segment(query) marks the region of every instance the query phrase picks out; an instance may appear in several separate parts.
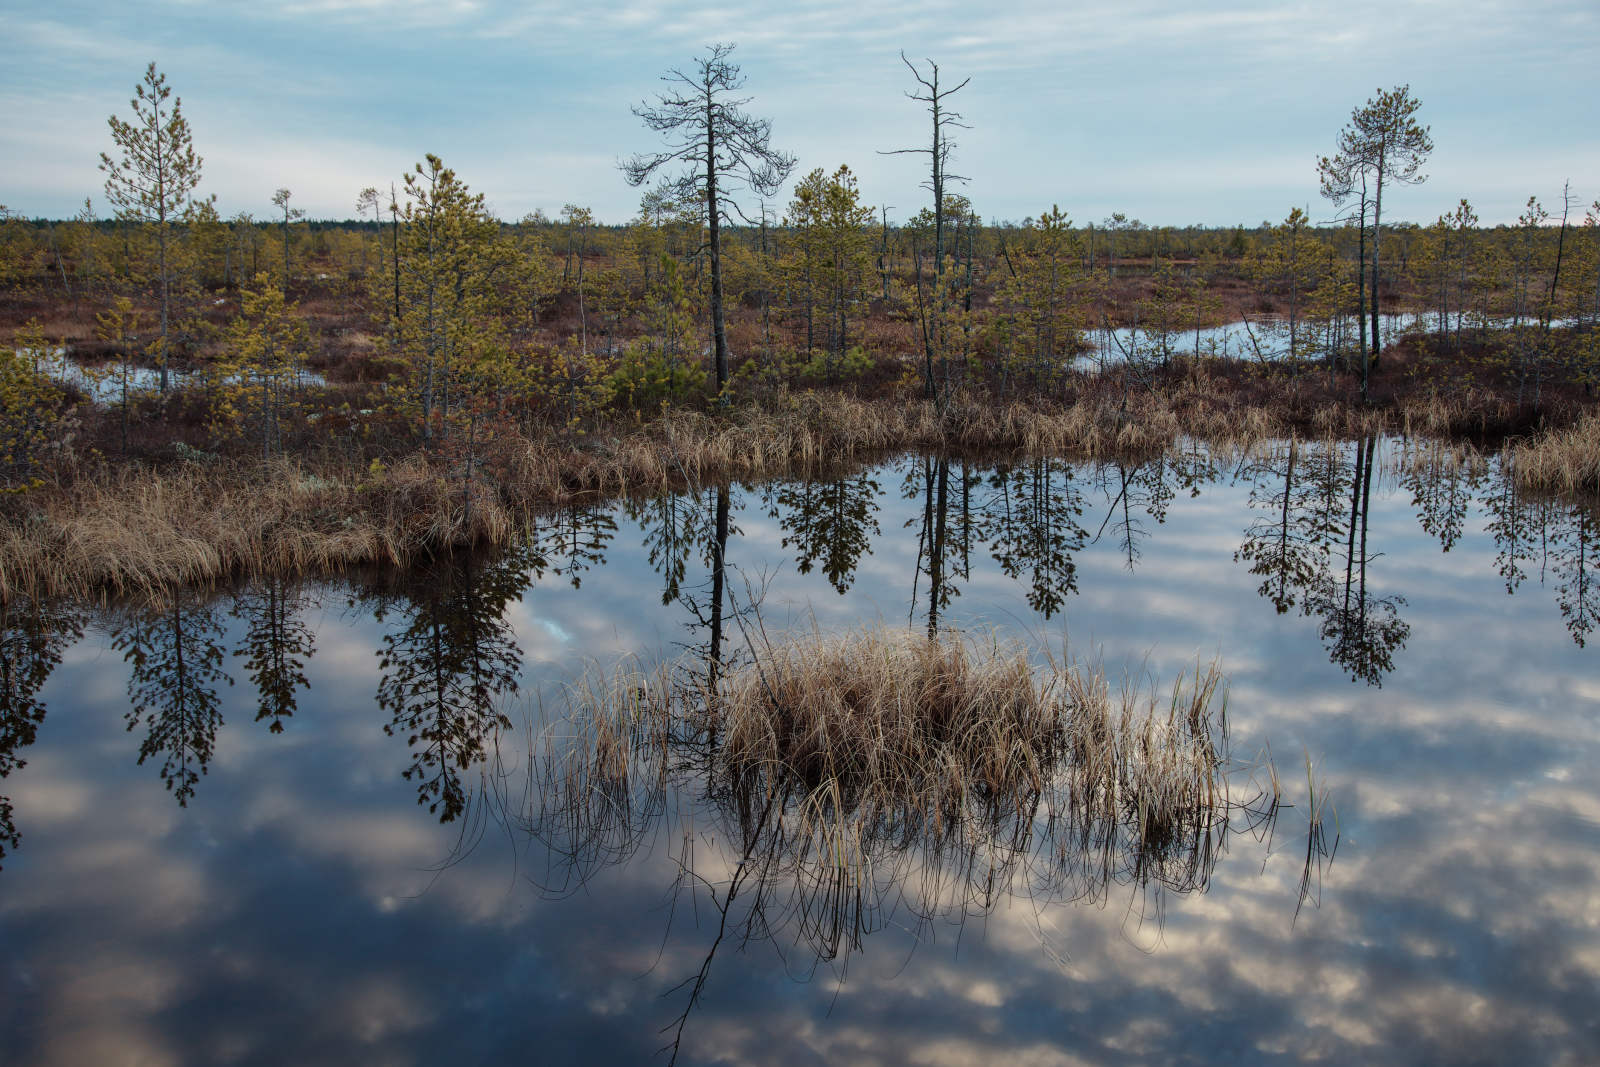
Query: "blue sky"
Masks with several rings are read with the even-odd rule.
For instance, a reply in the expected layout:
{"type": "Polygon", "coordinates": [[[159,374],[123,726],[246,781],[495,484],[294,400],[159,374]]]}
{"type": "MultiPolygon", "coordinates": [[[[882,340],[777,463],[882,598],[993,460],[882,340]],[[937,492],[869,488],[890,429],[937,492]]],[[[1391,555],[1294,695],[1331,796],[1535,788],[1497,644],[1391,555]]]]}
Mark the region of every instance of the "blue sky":
{"type": "Polygon", "coordinates": [[[902,219],[924,203],[918,157],[876,154],[926,141],[926,114],[901,94],[913,86],[898,54],[937,60],[948,77],[973,79],[954,101],[973,129],[962,134],[954,169],[972,178],[965,190],[984,217],[1021,219],[1056,203],[1081,223],[1119,211],[1153,224],[1252,224],[1307,204],[1322,219],[1313,166],[1352,111],[1379,88],[1408,82],[1437,143],[1424,186],[1386,193],[1386,216],[1427,222],[1466,196],[1486,221],[1511,221],[1531,194],[1553,207],[1567,179],[1583,205],[1600,197],[1600,9],[1589,0],[1301,3],[1243,2],[1013,3],[994,9],[944,2],[686,4],[657,0],[556,4],[463,0],[290,0],[278,3],[204,0],[2,0],[0,24],[8,58],[0,69],[0,202],[25,215],[69,215],[89,196],[106,212],[97,153],[110,148],[106,116],[126,113],[133,85],[153,58],[182,98],[205,164],[202,192],[216,194],[221,211],[270,215],[272,190],[287,185],[313,217],[351,218],[360,188],[387,184],[428,151],[441,155],[507,219],[576,202],[608,221],[625,221],[638,203],[614,162],[654,144],[628,107],[654,92],[667,68],[686,65],[710,41],[735,41],[755,113],[773,118],[774,143],[799,156],[799,172],[850,164],[868,198],[902,219]]]}

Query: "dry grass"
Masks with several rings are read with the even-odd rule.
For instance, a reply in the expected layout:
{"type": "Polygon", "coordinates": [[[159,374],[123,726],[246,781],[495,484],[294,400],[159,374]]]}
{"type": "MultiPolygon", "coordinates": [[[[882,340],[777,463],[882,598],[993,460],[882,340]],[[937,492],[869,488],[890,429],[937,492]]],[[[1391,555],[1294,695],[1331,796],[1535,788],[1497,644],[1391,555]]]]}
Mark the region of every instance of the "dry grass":
{"type": "Polygon", "coordinates": [[[1573,495],[1600,492],[1600,417],[1592,414],[1582,417],[1575,425],[1506,441],[1498,451],[1481,447],[1469,441],[1427,436],[1408,438],[1393,458],[1396,469],[1446,477],[1482,473],[1496,456],[1517,490],[1573,495]]]}
{"type": "MultiPolygon", "coordinates": [[[[549,846],[550,867],[534,880],[551,894],[575,893],[597,872],[664,845],[678,872],[671,897],[688,892],[711,940],[698,970],[673,990],[688,990],[681,1015],[667,1027],[674,1056],[721,944],[771,940],[790,967],[805,970],[861,952],[865,937],[892,924],[930,938],[1021,894],[1047,954],[1056,938],[1046,906],[1071,901],[1106,902],[1117,885],[1128,889],[1124,923],[1159,937],[1166,892],[1203,892],[1234,828],[1269,839],[1280,810],[1276,798],[1253,786],[1256,763],[1242,766],[1229,759],[1223,680],[1215,662],[1180,676],[1167,695],[1136,680],[1113,695],[1102,670],[990,635],[976,641],[870,626],[834,633],[767,634],[758,620],[745,633],[749,658],[722,671],[716,685],[694,664],[596,667],[566,689],[563,716],[545,724],[529,753],[532,788],[527,807],[507,820],[549,846]],[[1244,792],[1229,787],[1241,770],[1252,779],[1244,792]]],[[[1309,849],[1299,896],[1312,900],[1330,851],[1309,849]]]]}
{"type": "Polygon", "coordinates": [[[754,654],[709,690],[704,676],[665,666],[643,670],[635,661],[591,672],[568,689],[565,717],[547,727],[534,758],[537,793],[527,826],[569,860],[561,885],[630,854],[662,813],[682,809],[671,790],[710,800],[695,818],[721,827],[721,836],[768,882],[789,887],[780,911],[827,955],[866,929],[891,892],[924,918],[1024,889],[1036,899],[1101,899],[1114,883],[1186,891],[1203,887],[1240,803],[1231,790],[1223,680],[1215,663],[1198,667],[1163,694],[1134,680],[1114,694],[1102,671],[990,636],[978,641],[870,626],[832,634],[813,632],[754,640],[754,654]]]}
{"type": "MultiPolygon", "coordinates": [[[[420,460],[396,469],[382,492],[365,491],[357,474],[297,464],[182,463],[160,472],[144,468],[109,470],[36,491],[23,501],[24,514],[0,527],[0,596],[78,594],[94,591],[146,591],[173,584],[207,581],[238,573],[317,573],[367,561],[402,561],[422,546],[462,539],[466,532],[444,484],[420,460]]],[[[501,508],[480,510],[472,534],[490,542],[509,537],[501,508]]]]}
{"type": "MultiPolygon", "coordinates": [[[[153,466],[104,462],[61,468],[45,487],[10,502],[10,518],[0,529],[0,596],[153,588],[171,582],[214,580],[236,574],[327,571],[362,562],[401,562],[452,544],[506,544],[540,507],[596,498],[676,490],[729,481],[824,476],[905,451],[1096,458],[1153,456],[1197,440],[1222,454],[1293,434],[1338,438],[1383,431],[1443,434],[1492,423],[1486,405],[1470,397],[1427,397],[1395,410],[1329,405],[1270,381],[1244,393],[1196,368],[1156,391],[1092,382],[1071,402],[999,402],[978,394],[959,395],[943,412],[923,400],[866,400],[835,394],[780,395],[717,417],[679,410],[644,424],[618,417],[574,438],[563,431],[503,433],[485,458],[469,517],[459,461],[411,453],[374,477],[363,460],[330,453],[265,466],[255,459],[229,458],[153,466]]],[[[1514,449],[1520,482],[1529,486],[1595,489],[1598,421],[1593,419],[1514,449]]]]}
{"type": "Polygon", "coordinates": [[[1600,489],[1600,417],[1591,413],[1569,428],[1555,430],[1528,441],[1513,442],[1506,448],[1506,458],[1512,465],[1517,485],[1522,488],[1550,490],[1561,492],[1594,492],[1600,489]]]}

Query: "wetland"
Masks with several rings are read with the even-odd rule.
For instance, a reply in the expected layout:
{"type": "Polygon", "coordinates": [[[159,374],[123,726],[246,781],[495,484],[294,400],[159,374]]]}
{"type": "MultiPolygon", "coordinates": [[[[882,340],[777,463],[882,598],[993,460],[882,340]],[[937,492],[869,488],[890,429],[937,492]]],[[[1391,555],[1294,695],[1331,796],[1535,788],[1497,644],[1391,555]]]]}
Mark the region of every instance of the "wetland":
{"type": "Polygon", "coordinates": [[[1186,443],[1147,461],[900,456],[825,478],[723,484],[545,509],[500,546],[300,577],[277,575],[76,597],[13,596],[4,607],[6,852],[0,877],[0,1041],[20,1064],[136,1056],[159,1062],[479,1062],[525,1058],[689,1063],[1244,1062],[1568,1062],[1592,1053],[1600,953],[1590,913],[1600,838],[1593,631],[1600,569],[1594,500],[1522,488],[1504,455],[1375,433],[1358,439],[1265,440],[1234,448],[1186,443]]]}

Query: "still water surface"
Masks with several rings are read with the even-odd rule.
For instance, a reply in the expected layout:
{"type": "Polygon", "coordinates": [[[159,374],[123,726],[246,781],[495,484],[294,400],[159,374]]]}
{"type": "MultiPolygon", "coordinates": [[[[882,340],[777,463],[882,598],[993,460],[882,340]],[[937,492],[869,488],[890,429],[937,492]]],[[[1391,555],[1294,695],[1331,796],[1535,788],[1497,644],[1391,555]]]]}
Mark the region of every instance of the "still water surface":
{"type": "MultiPolygon", "coordinates": [[[[578,881],[530,828],[529,727],[587,658],[704,656],[717,617],[728,657],[753,599],[767,625],[998,628],[1163,679],[1215,653],[1232,677],[1227,716],[1236,750],[1273,752],[1291,802],[1265,837],[1239,821],[1221,851],[1167,890],[1124,871],[1072,903],[1044,899],[1021,877],[920,910],[902,883],[834,942],[777,908],[767,938],[723,940],[684,1029],[679,1063],[1585,1063],[1600,1058],[1600,676],[1589,640],[1600,599],[1600,527],[1593,506],[1517,497],[1494,470],[1407,469],[1393,441],[1215,459],[1200,454],[1138,466],[1038,462],[1007,466],[907,458],[837,482],[746,487],[561,513],[518,552],[328,581],[278,582],[109,605],[11,605],[3,622],[8,677],[4,788],[20,843],[7,847],[0,878],[0,1056],[7,1064],[304,1064],[659,1063],[720,927],[715,897],[681,879],[685,841],[713,890],[728,881],[730,823],[691,803],[595,845],[578,881]],[[1301,908],[1307,756],[1337,810],[1338,848],[1301,908]],[[728,515],[721,608],[710,577],[721,505],[728,515]]],[[[930,861],[913,858],[885,878],[917,881],[930,861]]]]}

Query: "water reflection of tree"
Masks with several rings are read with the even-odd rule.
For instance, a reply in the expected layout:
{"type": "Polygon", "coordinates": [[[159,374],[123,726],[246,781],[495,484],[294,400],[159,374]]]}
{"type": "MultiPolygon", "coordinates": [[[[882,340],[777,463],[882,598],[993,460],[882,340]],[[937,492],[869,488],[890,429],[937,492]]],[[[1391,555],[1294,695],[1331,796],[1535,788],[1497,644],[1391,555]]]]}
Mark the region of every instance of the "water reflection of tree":
{"type": "Polygon", "coordinates": [[[714,493],[707,494],[710,516],[703,547],[704,561],[708,571],[706,602],[687,590],[678,597],[692,618],[687,627],[691,633],[704,629],[708,634],[707,642],[699,646],[706,669],[707,684],[714,689],[724,663],[725,649],[725,628],[730,614],[729,607],[727,548],[731,534],[741,532],[731,524],[731,514],[735,503],[729,486],[718,486],[714,493]]]}
{"type": "Polygon", "coordinates": [[[392,587],[376,591],[378,621],[396,613],[401,626],[384,636],[377,701],[390,718],[384,732],[404,735],[414,760],[402,775],[417,784],[419,801],[446,823],[463,815],[469,798],[460,774],[483,760],[501,730],[512,725],[502,709],[502,697],[517,691],[522,658],[504,614],[507,604],[518,599],[531,581],[533,550],[524,546],[488,560],[471,554],[441,556],[423,567],[394,578],[392,587]]]}
{"type": "MultiPolygon", "coordinates": [[[[18,757],[17,752],[33,744],[47,711],[37,694],[61,660],[62,651],[82,635],[83,619],[75,608],[52,601],[20,596],[8,601],[0,601],[0,778],[7,778],[13,770],[26,766],[26,761],[18,757]]],[[[14,823],[14,811],[10,799],[0,795],[0,858],[5,855],[4,845],[16,848],[21,837],[14,823]]]]}
{"type": "Polygon", "coordinates": [[[1062,460],[1036,459],[1013,466],[1000,466],[987,480],[990,493],[981,512],[978,535],[990,545],[992,556],[1010,578],[1028,582],[1027,603],[1046,619],[1060,611],[1067,597],[1077,591],[1076,553],[1083,549],[1088,533],[1077,523],[1084,506],[1084,495],[1073,464],[1062,460]]]}
{"type": "Polygon", "coordinates": [[[1176,494],[1176,480],[1170,476],[1184,470],[1171,465],[1166,457],[1138,463],[1116,461],[1098,465],[1095,470],[1095,485],[1108,501],[1107,514],[1093,540],[1098,541],[1109,530],[1119,546],[1128,570],[1134,571],[1142,554],[1142,542],[1153,533],[1143,523],[1146,516],[1159,525],[1164,523],[1168,506],[1176,494]]]}
{"type": "Polygon", "coordinates": [[[1334,542],[1343,534],[1340,507],[1349,478],[1342,478],[1339,449],[1331,444],[1316,445],[1292,440],[1284,447],[1271,447],[1257,453],[1241,472],[1252,484],[1248,505],[1266,514],[1246,528],[1244,540],[1234,559],[1251,562],[1250,573],[1263,579],[1257,593],[1271,600],[1279,614],[1287,613],[1306,592],[1323,582],[1334,542]]]}
{"type": "Polygon", "coordinates": [[[1513,470],[1502,464],[1481,500],[1489,516],[1487,526],[1497,545],[1496,567],[1510,593],[1514,593],[1536,567],[1541,584],[1553,580],[1559,608],[1569,633],[1580,647],[1584,647],[1600,613],[1600,523],[1595,514],[1596,502],[1591,499],[1571,499],[1528,493],[1516,488],[1513,470]]]}
{"type": "Polygon", "coordinates": [[[609,507],[587,506],[570,506],[533,523],[527,534],[528,563],[541,571],[547,564],[554,574],[567,576],[574,588],[580,588],[582,573],[604,563],[606,548],[617,529],[614,515],[609,507]]]}
{"type": "Polygon", "coordinates": [[[1369,548],[1369,519],[1379,440],[1373,435],[1360,439],[1352,456],[1340,443],[1292,441],[1260,450],[1240,471],[1252,484],[1249,504],[1265,514],[1248,527],[1235,559],[1251,562],[1251,573],[1264,579],[1257,593],[1270,600],[1281,615],[1299,603],[1304,615],[1321,619],[1319,631],[1332,661],[1358,679],[1376,687],[1393,668],[1393,655],[1409,637],[1409,626],[1397,614],[1406,601],[1400,596],[1377,596],[1368,586],[1368,566],[1377,556],[1369,548]]]}
{"type": "Polygon", "coordinates": [[[912,461],[902,481],[902,499],[921,500],[923,506],[919,515],[905,523],[905,527],[918,526],[918,546],[911,601],[911,617],[915,617],[920,598],[919,592],[923,578],[927,579],[927,624],[930,635],[938,632],[940,612],[948,609],[953,597],[961,595],[953,579],[970,574],[970,536],[973,520],[970,492],[974,480],[962,462],[957,478],[956,493],[960,510],[952,523],[951,460],[945,456],[925,456],[912,461]]]}
{"type": "Polygon", "coordinates": [[[1568,630],[1579,647],[1583,648],[1600,612],[1600,555],[1600,525],[1596,518],[1593,501],[1578,501],[1563,510],[1562,521],[1556,528],[1552,537],[1552,571],[1556,579],[1558,602],[1568,630]]]}
{"type": "Polygon", "coordinates": [[[1406,602],[1399,596],[1378,597],[1368,589],[1367,568],[1375,555],[1368,552],[1370,499],[1379,442],[1376,436],[1365,436],[1358,442],[1352,469],[1350,515],[1344,538],[1344,574],[1325,574],[1307,598],[1307,612],[1323,617],[1321,634],[1333,661],[1349,672],[1354,680],[1360,680],[1381,687],[1383,676],[1393,670],[1393,653],[1409,639],[1409,625],[1399,618],[1398,608],[1406,602]]]}
{"type": "Polygon", "coordinates": [[[647,549],[649,563],[664,579],[662,605],[669,605],[681,595],[688,561],[695,548],[702,546],[714,521],[697,493],[664,493],[640,501],[632,500],[624,502],[624,514],[639,525],[644,533],[643,547],[647,549]]]}
{"type": "Polygon", "coordinates": [[[705,640],[691,644],[713,685],[726,656],[727,626],[733,611],[733,597],[729,590],[727,553],[730,538],[741,533],[731,518],[744,505],[730,486],[723,485],[711,490],[665,495],[627,506],[627,515],[641,526],[650,564],[664,579],[662,601],[664,605],[677,601],[687,612],[686,630],[692,635],[705,632],[705,640]],[[688,582],[688,562],[698,549],[706,578],[693,583],[688,582]]]}
{"type": "Polygon", "coordinates": [[[178,586],[120,606],[112,622],[113,648],[123,652],[132,669],[128,689],[132,708],[126,715],[129,732],[144,724],[148,731],[140,747],[138,764],[157,755],[164,756],[160,776],[182,807],[194,796],[199,777],[205,774],[215,747],[216,732],[223,723],[217,686],[234,682],[222,669],[225,658],[221,607],[210,591],[178,586]]]}
{"type": "Polygon", "coordinates": [[[1474,493],[1482,481],[1481,467],[1453,449],[1433,445],[1404,465],[1400,475],[1400,485],[1412,494],[1413,504],[1418,510],[1418,520],[1424,531],[1438,540],[1443,551],[1448,553],[1461,538],[1474,493]]]}
{"type": "Polygon", "coordinates": [[[818,560],[831,585],[842,595],[851,587],[862,554],[870,554],[872,537],[881,531],[877,520],[879,483],[864,474],[853,478],[780,484],[766,492],[768,514],[778,519],[785,534],[781,547],[797,549],[796,564],[800,574],[808,574],[818,560]]]}
{"type": "Polygon", "coordinates": [[[947,457],[924,457],[912,463],[902,483],[902,497],[922,502],[920,513],[905,524],[918,527],[918,552],[912,599],[913,618],[922,599],[919,593],[926,579],[926,610],[930,632],[938,632],[939,616],[961,592],[955,578],[969,578],[972,538],[987,542],[992,557],[1009,577],[1028,584],[1027,603],[1046,618],[1053,616],[1077,590],[1077,555],[1091,539],[1080,522],[1091,488],[1103,494],[1107,512],[1094,541],[1111,530],[1131,570],[1137,565],[1143,540],[1151,534],[1144,521],[1165,522],[1167,508],[1180,487],[1199,493],[1199,486],[1218,477],[1214,461],[1201,450],[1188,450],[1141,463],[1101,463],[1085,476],[1081,466],[1066,460],[1037,458],[994,467],[986,477],[972,472],[962,460],[957,473],[947,457]]]}
{"type": "Polygon", "coordinates": [[[259,697],[256,721],[270,720],[270,732],[282,733],[285,719],[291,717],[296,709],[296,689],[310,687],[304,672],[305,662],[314,655],[315,634],[303,617],[315,601],[299,580],[282,576],[260,577],[235,595],[232,614],[244,621],[246,629],[243,645],[232,653],[236,657],[246,657],[244,665],[259,697]]]}

